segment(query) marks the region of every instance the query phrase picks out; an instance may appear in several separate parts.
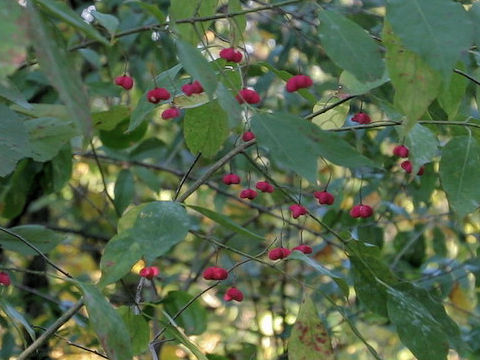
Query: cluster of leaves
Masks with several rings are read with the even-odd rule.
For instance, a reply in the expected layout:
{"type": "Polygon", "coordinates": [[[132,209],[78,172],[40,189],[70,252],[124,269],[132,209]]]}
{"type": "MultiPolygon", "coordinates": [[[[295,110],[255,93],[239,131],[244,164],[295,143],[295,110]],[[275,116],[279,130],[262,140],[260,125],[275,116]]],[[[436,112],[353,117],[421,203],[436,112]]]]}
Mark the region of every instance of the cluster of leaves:
{"type": "Polygon", "coordinates": [[[71,354],[65,339],[83,346],[79,351],[104,351],[110,359],[177,358],[172,352],[186,349],[197,359],[255,358],[326,359],[396,358],[399,352],[411,352],[418,360],[445,359],[451,348],[466,359],[480,356],[478,311],[476,290],[480,267],[478,252],[480,156],[478,100],[480,3],[472,1],[434,0],[368,0],[344,6],[345,2],[216,0],[168,1],[107,0],[93,4],[74,1],[28,0],[24,7],[10,2],[2,30],[19,38],[3,45],[12,54],[23,54],[24,63],[11,68],[0,82],[0,202],[2,263],[0,269],[11,274],[13,286],[0,288],[1,357],[25,356],[41,347],[33,341],[47,328],[51,335],[73,316],[74,322],[48,341],[50,346],[71,354]],[[246,188],[257,179],[268,179],[277,190],[251,201],[239,199],[240,186],[226,187],[221,181],[223,174],[234,171],[240,175],[246,188]],[[294,246],[304,242],[313,246],[312,257],[296,252],[275,264],[265,258],[264,253],[273,242],[294,246]],[[423,177],[405,174],[391,150],[397,143],[408,146],[414,174],[425,165],[423,177]],[[214,262],[230,269],[234,276],[211,285],[200,279],[203,269],[214,262]],[[215,293],[231,285],[241,288],[246,298],[240,305],[223,305],[215,293]],[[315,86],[292,93],[285,91],[285,81],[299,72],[313,77],[315,86]],[[241,105],[234,99],[240,88],[254,87],[263,100],[258,106],[241,105]],[[374,217],[352,220],[347,211],[359,201],[374,207],[374,217]],[[245,53],[243,62],[235,65],[217,57],[221,49],[233,46],[245,53]],[[158,84],[173,94],[172,100],[151,104],[145,94],[158,84]],[[319,206],[311,193],[326,186],[337,197],[333,206],[319,206]],[[294,202],[308,207],[308,217],[291,220],[285,210],[294,202]],[[146,265],[158,265],[161,275],[152,281],[139,278],[137,270],[146,265]],[[186,97],[178,89],[198,79],[206,93],[186,97]],[[172,104],[183,110],[181,119],[162,121],[158,114],[172,104]],[[126,72],[134,78],[134,88],[127,92],[114,84],[114,78],[126,72]],[[358,125],[350,120],[357,111],[367,111],[374,122],[358,125]],[[239,137],[247,128],[256,135],[255,141],[242,142],[239,137]],[[190,339],[195,334],[214,354],[208,354],[190,339]],[[26,22],[29,31],[16,31],[26,22]],[[78,312],[84,303],[87,313],[78,312]]]}

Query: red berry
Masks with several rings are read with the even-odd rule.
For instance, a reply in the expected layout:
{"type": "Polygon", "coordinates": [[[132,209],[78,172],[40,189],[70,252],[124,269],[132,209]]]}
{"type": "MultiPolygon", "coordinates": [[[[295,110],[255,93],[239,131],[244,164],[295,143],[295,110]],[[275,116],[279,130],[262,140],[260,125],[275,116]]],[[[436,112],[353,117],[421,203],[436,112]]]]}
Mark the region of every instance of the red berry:
{"type": "Polygon", "coordinates": [[[204,90],[201,84],[196,80],[191,84],[186,84],[182,86],[182,90],[187,96],[191,96],[193,94],[199,94],[203,92],[204,90]]]}
{"type": "Polygon", "coordinates": [[[274,189],[273,185],[272,185],[266,181],[260,181],[256,183],[256,188],[261,191],[264,192],[271,193],[275,190],[274,189]]]}
{"type": "Polygon", "coordinates": [[[166,120],[179,117],[180,115],[180,110],[174,106],[163,111],[161,115],[162,119],[166,120]]]}
{"type": "Polygon", "coordinates": [[[351,120],[360,124],[369,124],[371,121],[371,119],[368,114],[367,114],[363,112],[359,112],[353,116],[351,120]]]}
{"type": "Polygon", "coordinates": [[[355,205],[355,207],[354,205],[350,211],[350,216],[353,216],[351,217],[356,218],[360,217],[360,206],[362,205],[355,205]]]}
{"type": "Polygon", "coordinates": [[[330,193],[326,191],[318,191],[314,192],[314,197],[318,199],[320,205],[321,204],[331,205],[333,204],[335,199],[333,195],[330,193]]]}
{"type": "Polygon", "coordinates": [[[425,170],[424,166],[421,166],[418,172],[417,171],[417,175],[421,176],[422,175],[424,174],[424,170],[425,170]]]}
{"type": "Polygon", "coordinates": [[[373,215],[373,210],[369,205],[359,204],[354,206],[353,206],[351,210],[350,209],[350,214],[353,218],[357,218],[359,217],[363,218],[367,218],[373,215]]]}
{"type": "Polygon", "coordinates": [[[185,94],[187,96],[191,96],[194,92],[192,85],[193,84],[186,84],[182,86],[181,89],[185,94]]]}
{"type": "Polygon", "coordinates": [[[300,245],[293,248],[292,251],[294,251],[296,250],[301,252],[305,254],[311,254],[313,251],[312,247],[311,247],[307,245],[300,245]]]}
{"type": "Polygon", "coordinates": [[[224,48],[219,52],[220,57],[230,62],[238,63],[242,61],[243,56],[241,52],[232,48],[224,48]]]}
{"type": "Polygon", "coordinates": [[[209,267],[204,270],[203,274],[203,278],[206,280],[224,280],[229,277],[228,276],[228,272],[224,269],[220,267],[209,267]]]}
{"type": "Polygon", "coordinates": [[[289,256],[291,252],[289,249],[281,247],[277,248],[275,248],[269,251],[268,256],[270,260],[276,260],[285,258],[289,256]]]}
{"type": "Polygon", "coordinates": [[[255,139],[255,134],[253,132],[249,131],[248,131],[244,133],[243,132],[242,139],[243,141],[247,142],[251,140],[255,139]]]}
{"type": "Polygon", "coordinates": [[[152,266],[150,267],[144,267],[144,268],[140,270],[139,275],[148,279],[152,279],[158,275],[159,274],[159,270],[156,266],[152,266]]]}
{"type": "Polygon", "coordinates": [[[235,287],[230,287],[226,292],[224,296],[224,300],[227,301],[236,300],[234,301],[240,302],[244,299],[244,295],[243,294],[240,290],[235,287]]]}
{"type": "Polygon", "coordinates": [[[402,170],[403,169],[408,173],[410,174],[412,171],[412,167],[413,169],[412,163],[408,160],[406,160],[401,163],[402,170]]]}
{"type": "Polygon", "coordinates": [[[239,184],[241,181],[240,177],[236,174],[231,173],[223,176],[223,183],[227,185],[235,184],[239,184]]]}
{"type": "Polygon", "coordinates": [[[402,145],[398,145],[394,147],[393,153],[394,155],[403,158],[407,158],[409,154],[409,150],[406,146],[402,145]]]}
{"type": "Polygon", "coordinates": [[[236,98],[239,104],[247,103],[250,104],[255,104],[259,103],[261,99],[259,95],[255,90],[245,88],[241,90],[240,90],[238,94],[237,93],[236,98]]]}
{"type": "Polygon", "coordinates": [[[0,272],[0,285],[5,286],[9,286],[11,283],[10,277],[8,273],[4,272],[0,272]]]}
{"type": "Polygon", "coordinates": [[[293,218],[296,219],[300,216],[307,214],[307,209],[301,205],[299,204],[294,204],[290,206],[289,209],[293,218]]]}
{"type": "Polygon", "coordinates": [[[286,86],[286,90],[289,92],[293,92],[303,88],[307,88],[313,85],[313,82],[309,76],[305,75],[295,75],[288,80],[286,86]]]}
{"type": "Polygon", "coordinates": [[[147,92],[147,98],[149,102],[156,104],[162,100],[167,100],[170,98],[170,94],[168,90],[164,88],[155,88],[147,92]]]}
{"type": "Polygon", "coordinates": [[[240,194],[240,198],[244,198],[252,200],[256,198],[258,194],[255,190],[251,189],[243,189],[240,194]]]}
{"type": "Polygon", "coordinates": [[[123,87],[124,89],[129,90],[132,88],[134,83],[133,80],[134,79],[129,76],[125,75],[121,76],[119,76],[115,78],[115,84],[123,87]]]}

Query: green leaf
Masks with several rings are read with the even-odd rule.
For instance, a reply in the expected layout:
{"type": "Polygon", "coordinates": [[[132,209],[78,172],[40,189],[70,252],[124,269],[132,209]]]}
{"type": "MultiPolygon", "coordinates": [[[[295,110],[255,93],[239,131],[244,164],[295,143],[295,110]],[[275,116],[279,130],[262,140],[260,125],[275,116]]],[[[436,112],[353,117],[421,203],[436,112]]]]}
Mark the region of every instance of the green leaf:
{"type": "Polygon", "coordinates": [[[219,105],[218,102],[214,101],[196,108],[188,109],[184,119],[184,134],[186,143],[191,152],[194,154],[201,152],[204,157],[211,158],[216,154],[228,136],[228,122],[227,115],[219,105]]]}
{"type": "Polygon", "coordinates": [[[32,105],[30,105],[23,95],[15,86],[11,84],[10,83],[8,87],[0,83],[0,97],[8,100],[23,108],[28,109],[32,109],[32,105]]]}
{"type": "MultiPolygon", "coordinates": [[[[231,32],[235,35],[233,39],[236,39],[237,43],[240,43],[243,37],[242,35],[246,28],[247,21],[245,15],[242,15],[229,18],[229,21],[231,25],[231,32]]],[[[242,11],[242,4],[240,0],[228,0],[228,13],[233,13],[237,12],[242,11]]]]}
{"type": "Polygon", "coordinates": [[[438,142],[436,136],[427,128],[418,124],[416,124],[408,134],[406,138],[406,144],[409,149],[409,158],[412,162],[413,166],[412,174],[416,174],[421,166],[432,161],[434,157],[438,155],[438,142]]]}
{"type": "Polygon", "coordinates": [[[170,324],[166,324],[167,328],[166,334],[169,338],[172,337],[179,342],[184,345],[187,349],[191,351],[198,360],[209,360],[201,351],[186,335],[182,333],[180,329],[172,324],[174,322],[169,315],[170,324]]]}
{"type": "Polygon", "coordinates": [[[130,147],[134,145],[143,138],[147,130],[149,124],[147,122],[143,122],[140,126],[136,127],[134,130],[129,132],[127,128],[129,124],[127,119],[119,123],[114,129],[109,131],[105,131],[101,130],[99,135],[101,140],[104,145],[113,149],[122,149],[130,147]]]}
{"type": "Polygon", "coordinates": [[[16,114],[3,104],[0,104],[0,134],[8,134],[8,136],[0,136],[0,177],[3,177],[9,174],[14,170],[16,165],[19,160],[29,155],[30,149],[27,130],[16,114]]]}
{"type": "Polygon", "coordinates": [[[56,157],[55,157],[50,161],[44,164],[43,170],[44,174],[42,178],[42,185],[46,193],[50,193],[60,191],[66,183],[70,180],[72,172],[72,151],[69,143],[60,150],[56,157]]]}
{"type": "Polygon", "coordinates": [[[132,208],[121,217],[118,226],[118,234],[107,243],[100,264],[102,271],[101,284],[105,285],[119,279],[128,273],[135,262],[143,256],[148,264],[158,257],[165,254],[175,245],[184,239],[190,228],[190,220],[183,206],[175,202],[155,201],[132,208]]]}
{"type": "Polygon", "coordinates": [[[198,212],[219,224],[226,228],[235,232],[243,236],[256,240],[265,241],[265,238],[255,233],[254,233],[240,225],[231,220],[231,218],[222,214],[213,211],[206,208],[201,207],[192,205],[185,205],[198,212]]]}
{"type": "MultiPolygon", "coordinates": [[[[447,114],[449,120],[453,120],[456,116],[458,112],[460,106],[463,100],[468,83],[468,80],[463,76],[459,74],[454,73],[450,82],[449,85],[442,90],[438,98],[438,102],[447,114]]],[[[460,62],[457,66],[460,70],[464,70],[465,66],[460,62]]]]}
{"type": "Polygon", "coordinates": [[[51,117],[61,119],[67,121],[71,119],[68,109],[65,105],[53,104],[30,104],[30,108],[25,108],[20,106],[14,105],[10,106],[11,109],[19,113],[27,115],[31,117],[39,118],[46,117],[51,117]]]}
{"type": "MultiPolygon", "coordinates": [[[[198,302],[194,302],[184,311],[181,314],[175,321],[177,325],[184,329],[185,335],[200,335],[207,329],[207,313],[204,307],[198,302]]],[[[162,301],[166,312],[173,316],[180,310],[190,301],[193,299],[193,296],[183,291],[170,291],[162,301]]]]}
{"type": "Polygon", "coordinates": [[[299,313],[291,333],[288,344],[288,360],[309,360],[314,359],[331,360],[335,359],[330,337],[325,326],[319,317],[314,303],[311,298],[306,298],[300,307],[299,313]]]}
{"type": "Polygon", "coordinates": [[[470,136],[461,136],[452,138],[442,151],[442,157],[440,162],[439,171],[442,186],[447,195],[450,207],[455,211],[460,219],[477,209],[480,205],[480,188],[478,185],[480,181],[480,167],[478,166],[480,159],[480,146],[476,140],[470,136]]]}
{"type": "Polygon", "coordinates": [[[426,111],[431,102],[435,99],[440,90],[441,83],[441,79],[438,73],[430,68],[418,55],[404,48],[400,40],[393,32],[388,23],[385,23],[383,34],[383,42],[387,50],[386,57],[386,63],[393,87],[395,88],[394,100],[395,106],[407,116],[407,121],[404,128],[405,135],[414,126],[417,121],[426,111]]]}
{"type": "Polygon", "coordinates": [[[35,161],[44,162],[53,159],[64,145],[70,141],[70,139],[78,134],[74,124],[66,121],[55,118],[37,118],[29,120],[24,123],[29,135],[31,151],[30,155],[35,161]]]}
{"type": "Polygon", "coordinates": [[[217,96],[217,100],[219,104],[228,117],[228,123],[230,128],[233,128],[241,124],[242,118],[242,109],[241,107],[229,89],[221,82],[219,82],[218,87],[216,91],[217,96]]]}
{"type": "Polygon", "coordinates": [[[473,39],[474,43],[478,46],[480,46],[480,3],[476,2],[474,2],[469,12],[469,14],[474,26],[473,39]]]}
{"type": "MultiPolygon", "coordinates": [[[[137,104],[131,115],[129,126],[127,131],[130,132],[132,131],[145,121],[146,117],[151,113],[156,106],[155,104],[151,103],[147,100],[147,94],[150,89],[145,92],[139,100],[137,104]]],[[[155,78],[155,82],[161,87],[167,88],[170,92],[174,90],[171,85],[174,79],[178,73],[182,68],[182,64],[177,64],[171,68],[161,73],[155,78]]]]}
{"type": "MultiPolygon", "coordinates": [[[[47,253],[56,247],[60,243],[65,240],[65,236],[58,233],[41,225],[22,225],[10,228],[9,229],[10,231],[22,237],[30,243],[37,247],[42,253],[47,253]]],[[[19,239],[5,232],[0,232],[0,243],[5,249],[19,253],[26,256],[39,254],[36,251],[26,245],[19,239]]]]}
{"type": "Polygon", "coordinates": [[[126,326],[127,329],[130,336],[130,343],[131,341],[133,355],[139,355],[145,352],[148,347],[150,339],[150,329],[149,325],[144,316],[134,314],[131,307],[121,306],[117,310],[126,326]]]}
{"type": "Polygon", "coordinates": [[[109,110],[95,113],[92,114],[93,123],[95,128],[99,130],[104,130],[109,131],[114,129],[118,124],[124,120],[130,115],[130,111],[128,107],[123,105],[118,105],[109,110]]]}
{"type": "Polygon", "coordinates": [[[458,328],[454,322],[447,316],[442,306],[431,299],[429,295],[425,290],[417,288],[407,282],[393,287],[388,287],[388,315],[393,324],[397,327],[397,331],[401,340],[412,352],[418,360],[446,359],[449,347],[449,336],[453,336],[457,339],[460,339],[460,333],[458,328]]]}
{"type": "Polygon", "coordinates": [[[84,300],[88,313],[90,322],[103,348],[110,359],[115,360],[132,360],[132,351],[130,337],[125,324],[120,316],[100,292],[97,288],[92,285],[82,283],[77,284],[81,289],[84,295],[84,300]]]}
{"type": "Polygon", "coordinates": [[[354,22],[335,12],[324,10],[319,13],[320,24],[318,29],[319,35],[323,48],[332,61],[337,64],[341,68],[350,72],[361,82],[371,82],[381,78],[383,76],[385,67],[381,57],[379,47],[371,37],[358,25],[354,22]]]}
{"type": "Polygon", "coordinates": [[[132,173],[127,169],[122,169],[118,176],[115,184],[114,193],[114,202],[117,213],[122,214],[125,209],[126,209],[133,199],[134,195],[134,179],[132,173]]]}
{"type": "Polygon", "coordinates": [[[13,323],[17,323],[21,324],[32,340],[35,340],[36,338],[35,332],[29,323],[21,313],[20,313],[11,305],[2,298],[0,298],[0,307],[6,315],[10,318],[13,323]]]}
{"type": "MultiPolygon", "coordinates": [[[[345,121],[347,117],[350,108],[350,104],[344,103],[324,113],[316,116],[312,118],[312,122],[319,127],[324,130],[336,129],[341,128],[345,121]]],[[[313,112],[321,110],[330,105],[328,101],[320,101],[315,104],[313,108],[313,112]]]]}
{"type": "Polygon", "coordinates": [[[100,24],[101,25],[110,33],[112,39],[114,38],[116,31],[118,28],[119,24],[119,20],[114,16],[109,14],[105,14],[97,11],[92,11],[91,13],[100,24]]]}
{"type": "Polygon", "coordinates": [[[208,95],[212,98],[217,87],[217,80],[216,75],[210,64],[200,52],[199,50],[190,44],[181,40],[177,40],[176,43],[178,56],[186,71],[194,78],[200,82],[208,95]]]}
{"type": "MultiPolygon", "coordinates": [[[[417,0],[388,0],[387,5],[387,19],[394,31],[406,48],[418,54],[433,68],[441,72],[445,78],[449,78],[453,67],[459,58],[462,51],[466,51],[470,47],[472,39],[473,25],[468,15],[461,4],[448,0],[431,0],[427,1],[417,0]]],[[[423,93],[417,89],[418,94],[423,93]]]]}
{"type": "Polygon", "coordinates": [[[389,81],[388,71],[385,71],[383,75],[380,79],[374,81],[368,82],[360,82],[354,75],[347,71],[343,71],[340,77],[339,82],[342,86],[342,92],[343,92],[349,95],[360,95],[365,94],[389,81]]]}
{"type": "Polygon", "coordinates": [[[166,20],[165,16],[157,4],[150,4],[140,0],[128,0],[123,3],[128,4],[136,4],[138,5],[145,10],[155,17],[160,24],[162,24],[166,22],[166,20]]]}
{"type": "MultiPolygon", "coordinates": [[[[51,83],[57,90],[61,100],[64,102],[68,109],[70,116],[74,119],[86,138],[89,138],[91,130],[91,119],[88,98],[85,91],[79,74],[69,62],[65,48],[61,42],[57,39],[58,34],[45,20],[31,0],[27,4],[27,11],[29,19],[29,27],[38,60],[42,69],[51,83]]],[[[45,0],[40,1],[47,3],[45,0]]]]}

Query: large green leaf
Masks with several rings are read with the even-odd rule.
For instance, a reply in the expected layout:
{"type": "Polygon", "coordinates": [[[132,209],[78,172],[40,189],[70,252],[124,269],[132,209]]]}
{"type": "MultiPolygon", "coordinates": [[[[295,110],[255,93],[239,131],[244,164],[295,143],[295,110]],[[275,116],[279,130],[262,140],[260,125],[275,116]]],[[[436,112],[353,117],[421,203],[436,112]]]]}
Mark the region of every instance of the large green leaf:
{"type": "Polygon", "coordinates": [[[228,123],[231,128],[233,128],[241,124],[242,118],[242,109],[241,107],[229,89],[221,82],[219,82],[216,92],[218,104],[219,104],[228,117],[228,123]]]}
{"type": "Polygon", "coordinates": [[[143,315],[137,315],[133,313],[132,307],[124,306],[120,306],[117,310],[125,324],[130,336],[130,339],[132,347],[132,351],[134,355],[139,355],[145,352],[148,347],[150,339],[150,328],[148,322],[143,315]]]}
{"type": "Polygon", "coordinates": [[[165,332],[168,338],[173,338],[182,344],[190,351],[191,351],[198,360],[209,360],[202,352],[198,347],[198,346],[191,341],[179,328],[174,325],[174,322],[170,316],[164,312],[168,317],[169,323],[165,324],[165,326],[168,326],[167,331],[165,332]]]}
{"type": "Polygon", "coordinates": [[[347,71],[343,71],[340,77],[339,82],[342,86],[342,92],[343,92],[349,95],[361,95],[367,93],[372,90],[384,84],[389,81],[388,71],[384,72],[383,76],[379,79],[374,81],[364,82],[360,82],[354,75],[347,71]]]}
{"type": "Polygon", "coordinates": [[[130,115],[130,110],[127,106],[119,105],[109,110],[95,113],[92,114],[94,128],[101,130],[108,131],[115,129],[116,126],[124,120],[130,115]]]}
{"type": "MultiPolygon", "coordinates": [[[[180,316],[175,321],[177,325],[184,329],[186,335],[200,335],[206,330],[207,324],[207,313],[204,307],[198,302],[194,302],[182,312],[180,316]]],[[[190,301],[193,299],[193,296],[183,291],[170,291],[162,301],[165,311],[172,316],[173,316],[180,310],[190,301]]]]}
{"type": "Polygon", "coordinates": [[[112,39],[114,38],[117,29],[119,25],[119,20],[114,16],[110,14],[106,14],[96,11],[92,11],[91,13],[95,18],[109,33],[112,39]]]}
{"type": "MultiPolygon", "coordinates": [[[[337,129],[342,127],[346,120],[350,107],[349,103],[344,103],[339,105],[328,111],[318,115],[312,118],[312,122],[317,125],[324,130],[337,129]]],[[[315,104],[313,108],[313,113],[323,109],[332,103],[325,101],[320,101],[315,104]]]]}
{"type": "Polygon", "coordinates": [[[368,34],[358,24],[333,11],[324,10],[319,13],[320,24],[318,29],[321,42],[325,51],[334,63],[353,74],[360,82],[371,82],[381,78],[384,73],[384,65],[380,53],[380,48],[368,34]]]}
{"type": "Polygon", "coordinates": [[[200,51],[189,43],[178,39],[176,42],[178,56],[186,71],[194,78],[200,82],[208,95],[212,98],[217,86],[217,80],[216,75],[210,64],[200,52],[200,51]]]}
{"type": "Polygon", "coordinates": [[[36,338],[35,332],[30,324],[21,313],[16,310],[15,307],[8,303],[5,298],[0,298],[0,308],[14,324],[21,324],[26,333],[29,335],[32,340],[35,340],[36,338]]]}
{"type": "Polygon", "coordinates": [[[393,32],[389,24],[385,22],[383,34],[383,42],[387,50],[386,57],[386,62],[391,81],[395,89],[395,93],[394,100],[395,106],[407,116],[407,121],[403,132],[407,133],[414,126],[417,121],[426,111],[431,102],[436,98],[440,91],[441,79],[439,73],[432,69],[424,62],[420,56],[404,48],[400,40],[393,32]]]}
{"type": "Polygon", "coordinates": [[[114,202],[116,210],[120,215],[126,209],[131,202],[134,196],[134,179],[132,173],[127,169],[123,169],[119,174],[115,183],[114,194],[114,202]]]}
{"type": "Polygon", "coordinates": [[[36,161],[43,162],[50,160],[55,157],[63,146],[70,141],[70,139],[78,134],[75,124],[55,118],[36,118],[24,122],[28,131],[31,150],[30,156],[36,161]]]}
{"type": "Polygon", "coordinates": [[[335,360],[335,355],[333,351],[330,337],[324,324],[318,315],[316,307],[311,298],[307,297],[301,305],[296,321],[291,332],[288,344],[288,360],[310,360],[314,359],[331,360],[335,360]]]}
{"type": "Polygon", "coordinates": [[[436,136],[427,128],[418,124],[416,124],[408,134],[406,138],[406,144],[409,149],[409,158],[412,162],[414,167],[412,172],[416,174],[421,166],[431,161],[438,154],[438,142],[436,136]]]}
{"type": "Polygon", "coordinates": [[[108,242],[101,260],[102,278],[100,282],[104,285],[116,281],[129,272],[134,263],[144,257],[148,264],[158,257],[166,253],[175,245],[184,239],[190,227],[190,220],[183,206],[175,202],[155,201],[132,208],[120,218],[118,229],[119,233],[108,242]]]}
{"type": "MultiPolygon", "coordinates": [[[[44,253],[47,253],[56,247],[61,242],[65,239],[65,236],[58,233],[41,225],[21,225],[15,227],[9,228],[10,231],[20,236],[36,247],[44,253]]],[[[0,243],[2,247],[8,250],[14,251],[23,255],[37,255],[38,253],[19,239],[14,236],[4,232],[0,232],[0,243]]]]}
{"type": "Polygon", "coordinates": [[[27,108],[21,106],[15,105],[11,105],[10,108],[15,111],[19,113],[27,115],[31,117],[39,118],[44,117],[51,117],[61,119],[67,121],[71,119],[68,108],[64,105],[56,104],[44,104],[35,103],[33,104],[28,104],[31,106],[27,108]]]}
{"type": "MultiPolygon", "coordinates": [[[[454,73],[450,82],[448,86],[443,88],[438,98],[438,102],[447,114],[449,120],[453,120],[457,114],[460,106],[465,96],[465,92],[468,84],[468,80],[463,76],[459,74],[454,73]]],[[[465,67],[463,63],[458,63],[457,66],[460,70],[464,70],[465,67]]]]}
{"type": "Polygon", "coordinates": [[[474,2],[469,12],[470,18],[471,18],[474,25],[474,30],[473,39],[474,43],[478,46],[480,46],[480,3],[478,2],[474,2]]]}
{"type": "Polygon", "coordinates": [[[29,104],[22,93],[12,84],[8,84],[8,86],[4,86],[4,85],[0,83],[0,98],[3,98],[8,100],[23,108],[28,109],[32,109],[32,105],[29,104]]]}
{"type": "MultiPolygon", "coordinates": [[[[462,5],[450,0],[387,0],[387,20],[391,25],[395,34],[399,37],[406,48],[420,55],[431,67],[440,71],[447,79],[450,75],[453,67],[462,52],[470,47],[472,41],[473,25],[462,5]]],[[[417,94],[421,93],[417,88],[417,94]]]]}
{"type": "Polygon", "coordinates": [[[442,151],[442,156],[439,168],[440,177],[442,186],[447,195],[450,206],[457,214],[460,219],[477,209],[480,205],[480,188],[478,185],[480,181],[480,146],[476,140],[470,136],[461,136],[452,138],[442,151]]]}
{"type": "Polygon", "coordinates": [[[111,360],[132,360],[132,351],[130,337],[125,324],[120,316],[106,299],[95,286],[83,283],[78,284],[84,295],[84,300],[88,313],[90,322],[103,348],[111,360]]]}
{"type": "Polygon", "coordinates": [[[28,140],[28,133],[26,128],[15,113],[3,104],[0,104],[0,134],[8,134],[8,136],[0,136],[0,177],[10,174],[15,168],[17,162],[24,157],[28,156],[30,152],[30,148],[28,140]]]}
{"type": "Polygon", "coordinates": [[[78,128],[82,130],[83,134],[88,138],[91,131],[91,119],[88,98],[83,86],[80,76],[68,59],[66,50],[60,39],[58,39],[58,35],[50,25],[44,18],[32,1],[27,1],[27,11],[29,18],[29,28],[39,64],[51,83],[57,90],[61,100],[65,103],[69,111],[69,115],[77,122],[78,128]]]}
{"type": "Polygon", "coordinates": [[[227,115],[216,101],[191,109],[187,109],[184,121],[184,134],[186,143],[191,152],[194,154],[201,152],[204,157],[211,158],[216,154],[228,136],[228,122],[227,115]]]}

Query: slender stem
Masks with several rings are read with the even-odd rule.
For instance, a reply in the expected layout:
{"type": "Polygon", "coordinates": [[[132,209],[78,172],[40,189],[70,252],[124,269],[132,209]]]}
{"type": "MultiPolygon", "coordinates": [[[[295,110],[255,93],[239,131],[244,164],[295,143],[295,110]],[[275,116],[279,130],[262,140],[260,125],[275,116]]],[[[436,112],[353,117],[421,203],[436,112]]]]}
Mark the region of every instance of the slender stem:
{"type": "Polygon", "coordinates": [[[105,177],[100,163],[94,146],[92,141],[90,139],[90,143],[93,155],[94,158],[100,173],[104,189],[104,192],[111,203],[116,212],[119,216],[122,214],[118,213],[117,208],[115,205],[114,199],[112,198],[108,192],[105,177]]]}
{"type": "Polygon", "coordinates": [[[358,96],[354,95],[351,95],[340,100],[322,109],[312,113],[304,117],[305,119],[309,120],[317,116],[327,112],[332,109],[358,96]]]}
{"type": "Polygon", "coordinates": [[[177,200],[179,194],[183,185],[192,171],[196,163],[197,163],[201,156],[201,152],[199,152],[195,158],[191,165],[180,181],[175,193],[174,200],[177,200]]]}

